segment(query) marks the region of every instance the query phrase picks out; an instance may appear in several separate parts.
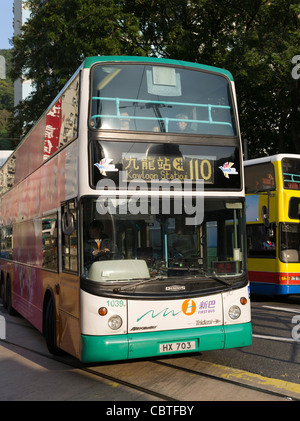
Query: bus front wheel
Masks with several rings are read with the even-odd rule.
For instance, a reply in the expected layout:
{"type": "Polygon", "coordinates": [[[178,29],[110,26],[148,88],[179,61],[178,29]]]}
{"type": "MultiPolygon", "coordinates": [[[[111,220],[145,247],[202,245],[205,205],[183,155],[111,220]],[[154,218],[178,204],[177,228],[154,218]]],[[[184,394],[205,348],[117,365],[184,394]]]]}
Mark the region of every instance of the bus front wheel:
{"type": "Polygon", "coordinates": [[[56,316],[55,305],[53,299],[49,299],[49,300],[46,307],[45,318],[45,336],[47,347],[50,353],[54,355],[61,355],[62,351],[57,347],[56,338],[56,316]]]}
{"type": "Polygon", "coordinates": [[[17,315],[17,313],[15,309],[13,308],[12,303],[12,296],[11,283],[10,278],[7,278],[6,287],[6,298],[5,302],[8,313],[13,316],[17,315]]]}

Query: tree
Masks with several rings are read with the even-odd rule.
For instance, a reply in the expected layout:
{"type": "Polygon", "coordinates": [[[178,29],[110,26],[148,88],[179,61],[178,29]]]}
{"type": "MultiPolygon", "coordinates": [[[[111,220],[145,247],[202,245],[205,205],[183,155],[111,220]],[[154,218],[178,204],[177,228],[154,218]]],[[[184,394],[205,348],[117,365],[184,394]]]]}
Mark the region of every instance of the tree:
{"type": "MultiPolygon", "coordinates": [[[[12,80],[9,78],[8,74],[11,67],[10,61],[11,59],[11,50],[0,50],[0,55],[5,58],[6,70],[5,79],[0,79],[0,148],[4,147],[3,146],[3,139],[8,137],[12,121],[13,111],[13,96],[14,98],[13,84],[12,80]]],[[[12,145],[14,145],[14,139],[11,139],[12,145]]]]}
{"type": "Polygon", "coordinates": [[[32,13],[31,17],[22,28],[22,35],[14,38],[13,65],[11,73],[12,78],[17,79],[23,75],[27,78],[33,80],[35,90],[30,97],[18,105],[17,130],[19,135],[23,129],[27,131],[42,113],[76,70],[86,56],[100,55],[140,55],[145,53],[139,46],[139,35],[138,21],[132,13],[124,13],[121,4],[113,0],[50,0],[43,3],[39,0],[28,0],[27,4],[32,13]]]}
{"type": "Polygon", "coordinates": [[[299,81],[294,80],[291,76],[292,65],[291,60],[294,55],[299,54],[300,36],[300,28],[299,24],[300,10],[299,0],[227,0],[127,0],[128,8],[132,9],[136,6],[136,14],[139,18],[141,31],[146,45],[151,46],[152,54],[161,56],[186,60],[223,67],[231,71],[236,81],[242,136],[248,140],[250,157],[287,151],[300,153],[300,117],[299,113],[300,101],[299,81]]]}
{"type": "Polygon", "coordinates": [[[51,0],[42,2],[38,0],[28,0],[32,13],[32,18],[24,27],[23,35],[14,39],[13,78],[19,77],[23,72],[35,81],[36,91],[31,98],[19,107],[19,129],[24,119],[27,127],[39,116],[78,66],[85,56],[101,54],[117,55],[148,55],[185,60],[227,68],[233,75],[236,82],[242,137],[248,140],[250,157],[287,151],[300,153],[300,81],[292,78],[292,57],[299,54],[300,36],[299,20],[300,12],[299,0],[202,0],[51,0]]]}
{"type": "Polygon", "coordinates": [[[3,138],[4,138],[8,136],[8,131],[9,121],[12,113],[5,109],[0,109],[0,142],[2,137],[3,138]]]}
{"type": "Polygon", "coordinates": [[[6,80],[0,80],[0,110],[6,109],[7,110],[11,110],[13,107],[13,85],[10,81],[6,80]]]}
{"type": "Polygon", "coordinates": [[[242,134],[248,139],[250,156],[253,157],[280,152],[289,152],[300,153],[299,109],[300,103],[300,85],[291,76],[292,65],[291,60],[297,52],[300,41],[300,6],[298,1],[275,0],[277,1],[257,1],[249,3],[248,8],[244,8],[239,25],[239,36],[230,53],[227,57],[226,64],[234,63],[231,69],[235,77],[238,89],[242,134]]]}

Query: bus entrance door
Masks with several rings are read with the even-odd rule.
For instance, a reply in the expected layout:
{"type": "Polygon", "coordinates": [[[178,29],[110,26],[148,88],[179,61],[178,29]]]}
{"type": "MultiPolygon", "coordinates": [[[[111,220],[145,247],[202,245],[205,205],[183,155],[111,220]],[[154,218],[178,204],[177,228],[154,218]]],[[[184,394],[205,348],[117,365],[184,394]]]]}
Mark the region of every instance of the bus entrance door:
{"type": "Polygon", "coordinates": [[[80,359],[80,279],[78,275],[78,247],[77,224],[77,200],[74,199],[62,204],[61,209],[61,254],[62,270],[59,277],[59,303],[60,325],[60,348],[80,359]]]}

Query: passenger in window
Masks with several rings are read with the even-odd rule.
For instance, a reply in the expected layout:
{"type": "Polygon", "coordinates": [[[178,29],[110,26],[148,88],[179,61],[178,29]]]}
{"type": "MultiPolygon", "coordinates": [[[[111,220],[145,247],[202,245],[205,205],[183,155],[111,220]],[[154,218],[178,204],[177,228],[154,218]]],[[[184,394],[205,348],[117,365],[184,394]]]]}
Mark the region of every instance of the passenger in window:
{"type": "Polygon", "coordinates": [[[123,112],[122,114],[121,112],[120,124],[121,122],[121,130],[130,130],[130,119],[125,117],[128,117],[128,113],[127,112],[123,112]]]}
{"type": "Polygon", "coordinates": [[[263,243],[263,248],[266,250],[275,250],[275,243],[271,241],[269,236],[267,235],[266,234],[265,239],[263,243]]]}
{"type": "Polygon", "coordinates": [[[273,175],[270,173],[267,174],[268,183],[272,189],[275,185],[275,181],[273,175]]]}
{"type": "Polygon", "coordinates": [[[177,117],[176,118],[181,121],[178,121],[177,123],[177,127],[178,125],[179,132],[184,132],[186,131],[188,127],[188,123],[185,121],[183,121],[188,119],[188,116],[184,114],[179,114],[175,116],[177,117]]]}
{"type": "Polygon", "coordinates": [[[261,180],[261,185],[260,187],[264,190],[268,190],[273,189],[275,185],[275,181],[273,176],[270,172],[263,176],[263,178],[261,180]]]}

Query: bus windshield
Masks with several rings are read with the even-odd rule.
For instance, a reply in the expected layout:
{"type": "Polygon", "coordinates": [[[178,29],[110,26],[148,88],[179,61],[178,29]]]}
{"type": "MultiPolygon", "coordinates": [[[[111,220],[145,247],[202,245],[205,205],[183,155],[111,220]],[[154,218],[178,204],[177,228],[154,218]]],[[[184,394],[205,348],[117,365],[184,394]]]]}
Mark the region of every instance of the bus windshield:
{"type": "Polygon", "coordinates": [[[92,74],[92,82],[90,126],[93,129],[125,130],[155,132],[165,132],[185,134],[201,134],[231,136],[236,136],[234,118],[228,81],[225,77],[207,72],[183,68],[177,68],[159,65],[126,64],[95,65],[92,74]]]}
{"type": "Polygon", "coordinates": [[[284,158],[282,160],[282,164],[283,182],[284,188],[289,189],[299,190],[300,188],[300,160],[298,159],[284,158]]]}
{"type": "Polygon", "coordinates": [[[280,223],[280,260],[286,263],[292,263],[290,262],[299,263],[300,261],[300,225],[297,223],[280,223]]]}
{"type": "Polygon", "coordinates": [[[100,283],[134,281],[158,277],[164,279],[174,278],[212,280],[212,277],[227,278],[233,281],[244,272],[245,256],[243,214],[243,202],[232,202],[223,200],[205,199],[203,217],[195,224],[187,225],[187,214],[177,214],[171,202],[169,209],[165,212],[157,210],[155,214],[149,214],[152,199],[147,198],[144,202],[137,205],[132,198],[111,200],[110,213],[103,214],[104,199],[88,198],[83,198],[81,204],[83,243],[83,276],[87,279],[100,283]]]}

